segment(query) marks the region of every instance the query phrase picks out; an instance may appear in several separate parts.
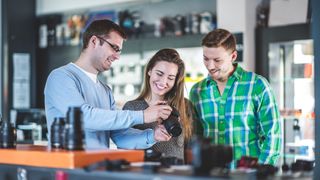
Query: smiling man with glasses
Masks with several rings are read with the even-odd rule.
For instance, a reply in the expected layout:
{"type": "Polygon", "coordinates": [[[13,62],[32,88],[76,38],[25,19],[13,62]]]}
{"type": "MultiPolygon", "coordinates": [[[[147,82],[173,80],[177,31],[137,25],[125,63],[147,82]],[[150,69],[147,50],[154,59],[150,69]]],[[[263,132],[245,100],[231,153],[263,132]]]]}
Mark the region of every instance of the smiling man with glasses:
{"type": "Polygon", "coordinates": [[[111,89],[97,78],[98,73],[105,71],[110,69],[113,62],[119,59],[123,42],[126,38],[124,31],[116,24],[108,20],[98,20],[91,23],[87,28],[83,35],[83,46],[80,56],[75,61],[52,71],[47,80],[44,92],[45,96],[45,106],[47,121],[47,125],[49,134],[48,138],[50,143],[50,132],[51,126],[55,117],[65,117],[68,107],[75,106],[81,107],[83,115],[86,149],[96,149],[109,148],[109,138],[111,138],[119,148],[132,149],[142,149],[149,148],[158,141],[167,141],[171,138],[166,131],[163,125],[159,125],[154,129],[140,130],[129,128],[135,125],[153,122],[168,118],[172,109],[165,102],[161,102],[143,111],[128,111],[116,110],[115,101],[111,89]]]}

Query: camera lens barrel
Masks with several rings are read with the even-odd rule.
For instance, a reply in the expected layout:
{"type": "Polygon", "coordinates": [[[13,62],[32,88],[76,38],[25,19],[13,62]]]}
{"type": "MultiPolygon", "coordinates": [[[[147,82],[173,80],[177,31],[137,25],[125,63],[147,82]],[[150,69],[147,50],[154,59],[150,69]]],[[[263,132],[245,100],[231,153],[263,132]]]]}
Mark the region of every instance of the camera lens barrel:
{"type": "Polygon", "coordinates": [[[65,118],[61,117],[56,117],[53,122],[51,126],[51,133],[50,131],[51,139],[51,147],[54,148],[63,148],[64,136],[65,118]]]}
{"type": "Polygon", "coordinates": [[[14,126],[8,121],[3,121],[1,122],[0,133],[0,148],[15,148],[16,146],[16,131],[14,126]]]}
{"type": "Polygon", "coordinates": [[[84,148],[84,134],[82,126],[83,119],[83,115],[81,110],[80,107],[69,107],[67,114],[65,129],[64,146],[65,149],[70,150],[83,150],[84,148]]]}

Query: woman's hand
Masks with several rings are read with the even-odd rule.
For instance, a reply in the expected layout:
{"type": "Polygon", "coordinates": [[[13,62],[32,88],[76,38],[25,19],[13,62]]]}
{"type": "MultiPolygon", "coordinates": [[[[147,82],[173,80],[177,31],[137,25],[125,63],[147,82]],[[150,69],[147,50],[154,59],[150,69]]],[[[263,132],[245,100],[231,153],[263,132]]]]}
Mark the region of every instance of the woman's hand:
{"type": "Polygon", "coordinates": [[[171,137],[167,131],[166,131],[165,127],[161,124],[160,124],[156,126],[154,130],[154,138],[157,142],[162,141],[168,141],[170,140],[172,136],[171,137]]]}

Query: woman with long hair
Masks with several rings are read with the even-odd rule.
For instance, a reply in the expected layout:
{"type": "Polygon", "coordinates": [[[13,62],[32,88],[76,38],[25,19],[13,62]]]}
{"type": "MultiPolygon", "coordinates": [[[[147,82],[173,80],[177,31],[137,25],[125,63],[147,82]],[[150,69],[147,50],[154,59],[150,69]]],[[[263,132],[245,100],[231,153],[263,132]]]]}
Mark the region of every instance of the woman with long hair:
{"type": "MultiPolygon", "coordinates": [[[[157,142],[152,148],[154,151],[159,152],[165,157],[173,157],[184,160],[184,144],[191,138],[192,132],[192,124],[191,120],[188,116],[188,105],[187,101],[184,97],[184,89],[185,85],[184,81],[185,67],[184,63],[177,51],[173,49],[161,49],[150,59],[145,68],[143,88],[139,96],[134,100],[126,103],[123,108],[125,110],[142,110],[147,108],[151,105],[155,105],[160,101],[164,101],[169,105],[177,109],[180,115],[179,121],[182,128],[182,133],[177,137],[172,137],[168,142],[157,142]]],[[[133,126],[134,128],[141,129],[154,128],[157,124],[157,122],[133,126]]]]}

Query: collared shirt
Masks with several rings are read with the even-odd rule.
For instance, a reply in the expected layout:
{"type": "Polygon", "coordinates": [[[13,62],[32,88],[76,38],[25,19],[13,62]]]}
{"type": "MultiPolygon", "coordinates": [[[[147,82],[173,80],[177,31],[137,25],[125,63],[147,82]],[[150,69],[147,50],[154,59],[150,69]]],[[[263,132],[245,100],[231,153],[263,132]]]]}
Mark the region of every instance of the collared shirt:
{"type": "Polygon", "coordinates": [[[231,164],[231,168],[235,167],[238,160],[243,156],[258,157],[259,163],[275,165],[279,157],[281,146],[281,127],[279,111],[271,88],[266,79],[254,73],[245,71],[237,64],[236,70],[228,79],[224,92],[220,95],[217,84],[210,76],[194,85],[191,90],[190,95],[190,99],[195,109],[195,120],[200,121],[203,127],[203,136],[212,138],[213,143],[218,144],[226,144],[233,146],[233,161],[231,164]]]}

